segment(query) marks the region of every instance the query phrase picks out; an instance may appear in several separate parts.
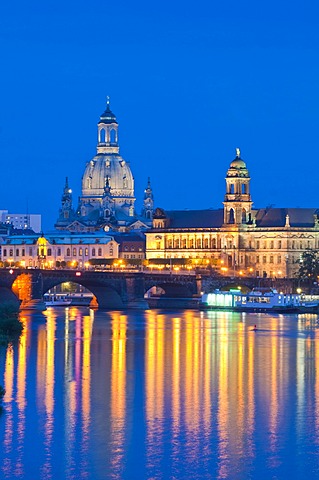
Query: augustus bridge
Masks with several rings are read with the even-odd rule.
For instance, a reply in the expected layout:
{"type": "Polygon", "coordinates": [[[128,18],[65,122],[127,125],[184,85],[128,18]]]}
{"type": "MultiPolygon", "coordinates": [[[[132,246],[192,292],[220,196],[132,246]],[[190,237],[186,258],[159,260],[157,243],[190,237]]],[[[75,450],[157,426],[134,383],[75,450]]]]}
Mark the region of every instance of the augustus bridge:
{"type": "MultiPolygon", "coordinates": [[[[132,272],[82,271],[71,270],[13,269],[0,269],[0,303],[11,301],[20,304],[21,309],[35,307],[43,302],[43,295],[49,290],[56,286],[65,282],[74,282],[88,289],[95,295],[99,308],[108,309],[146,308],[147,304],[144,295],[153,287],[160,287],[168,298],[189,298],[200,294],[201,290],[210,291],[215,288],[219,288],[227,284],[231,284],[235,280],[228,277],[207,278],[200,275],[188,274],[132,272]]],[[[241,284],[251,288],[256,286],[256,278],[240,279],[241,284]]]]}

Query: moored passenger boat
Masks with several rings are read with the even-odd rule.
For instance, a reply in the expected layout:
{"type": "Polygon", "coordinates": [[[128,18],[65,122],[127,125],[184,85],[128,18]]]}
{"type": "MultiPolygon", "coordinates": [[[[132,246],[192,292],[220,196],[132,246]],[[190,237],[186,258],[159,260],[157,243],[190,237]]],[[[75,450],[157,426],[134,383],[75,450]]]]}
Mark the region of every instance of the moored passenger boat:
{"type": "Polygon", "coordinates": [[[279,292],[275,289],[265,288],[254,288],[250,293],[243,293],[239,290],[234,289],[229,291],[217,291],[203,295],[201,300],[200,309],[214,310],[223,309],[237,311],[272,312],[290,313],[288,312],[318,313],[319,300],[309,299],[307,296],[298,294],[286,294],[279,292]]]}

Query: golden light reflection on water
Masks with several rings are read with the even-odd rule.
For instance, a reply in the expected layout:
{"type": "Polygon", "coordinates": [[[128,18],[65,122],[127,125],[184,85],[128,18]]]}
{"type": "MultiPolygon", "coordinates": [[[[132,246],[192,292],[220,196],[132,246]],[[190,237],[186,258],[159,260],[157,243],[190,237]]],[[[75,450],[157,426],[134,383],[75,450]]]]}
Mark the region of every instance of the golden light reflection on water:
{"type": "Polygon", "coordinates": [[[111,387],[111,433],[112,437],[111,448],[111,465],[116,478],[120,478],[124,454],[125,429],[126,417],[126,349],[127,315],[122,315],[118,312],[111,313],[112,341],[111,387]]]}
{"type": "Polygon", "coordinates": [[[90,456],[96,446],[94,439],[98,436],[109,459],[104,461],[115,479],[122,477],[132,425],[136,417],[145,421],[145,468],[156,474],[164,468],[163,459],[168,457],[173,468],[182,461],[191,478],[196,478],[195,468],[200,458],[202,472],[209,472],[214,457],[214,478],[234,478],[234,461],[238,469],[256,460],[258,441],[267,453],[267,468],[279,468],[283,431],[290,428],[289,422],[293,416],[296,439],[301,443],[310,428],[319,433],[319,332],[314,317],[252,316],[223,312],[182,312],[168,316],[151,310],[142,314],[146,329],[135,330],[134,318],[116,311],[99,318],[98,329],[93,329],[94,311],[84,313],[74,307],[65,310],[64,318],[53,309],[48,309],[37,326],[31,329],[29,316],[23,319],[25,328],[18,344],[5,350],[4,385],[6,392],[4,400],[3,472],[6,478],[23,477],[26,471],[25,452],[28,430],[28,411],[36,395],[35,418],[44,441],[40,469],[42,478],[55,478],[54,449],[59,442],[65,446],[63,452],[66,471],[75,472],[79,463],[84,470],[90,469],[90,456]],[[135,360],[144,353],[145,378],[135,360]],[[135,397],[143,400],[141,411],[136,412],[135,397]],[[253,323],[258,323],[258,332],[252,332],[253,323]],[[305,418],[312,418],[313,425],[306,424],[305,418]],[[92,357],[92,335],[95,339],[92,357]],[[97,417],[95,408],[102,408],[97,417]],[[33,344],[33,356],[28,355],[33,344]],[[295,405],[290,405],[291,398],[295,399],[295,405]],[[289,394],[293,389],[295,398],[289,394]]]}

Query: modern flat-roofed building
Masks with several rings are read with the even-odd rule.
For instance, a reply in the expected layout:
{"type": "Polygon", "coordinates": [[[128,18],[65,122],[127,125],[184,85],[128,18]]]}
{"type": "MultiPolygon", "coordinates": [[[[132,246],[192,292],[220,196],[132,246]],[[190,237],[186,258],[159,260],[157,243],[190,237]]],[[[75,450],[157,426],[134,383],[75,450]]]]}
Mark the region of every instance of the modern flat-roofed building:
{"type": "Polygon", "coordinates": [[[32,229],[33,231],[38,233],[41,232],[41,214],[18,213],[20,214],[15,213],[11,213],[7,210],[0,210],[0,221],[6,224],[10,224],[16,229],[20,229],[25,230],[32,229]]]}

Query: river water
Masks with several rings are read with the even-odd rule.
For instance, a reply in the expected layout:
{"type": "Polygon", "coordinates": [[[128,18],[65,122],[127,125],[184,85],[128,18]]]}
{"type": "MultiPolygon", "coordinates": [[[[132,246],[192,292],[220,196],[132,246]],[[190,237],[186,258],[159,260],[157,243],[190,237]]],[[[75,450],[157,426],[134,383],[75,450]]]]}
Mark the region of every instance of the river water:
{"type": "Polygon", "coordinates": [[[44,313],[20,314],[25,327],[19,342],[9,347],[0,347],[0,382],[6,389],[0,421],[0,478],[37,480],[106,479],[168,480],[174,479],[314,479],[319,477],[319,332],[316,315],[281,315],[186,311],[176,312],[147,311],[143,312],[97,312],[84,308],[50,308],[44,313]],[[255,323],[259,329],[255,332],[251,329],[255,323]]]}

